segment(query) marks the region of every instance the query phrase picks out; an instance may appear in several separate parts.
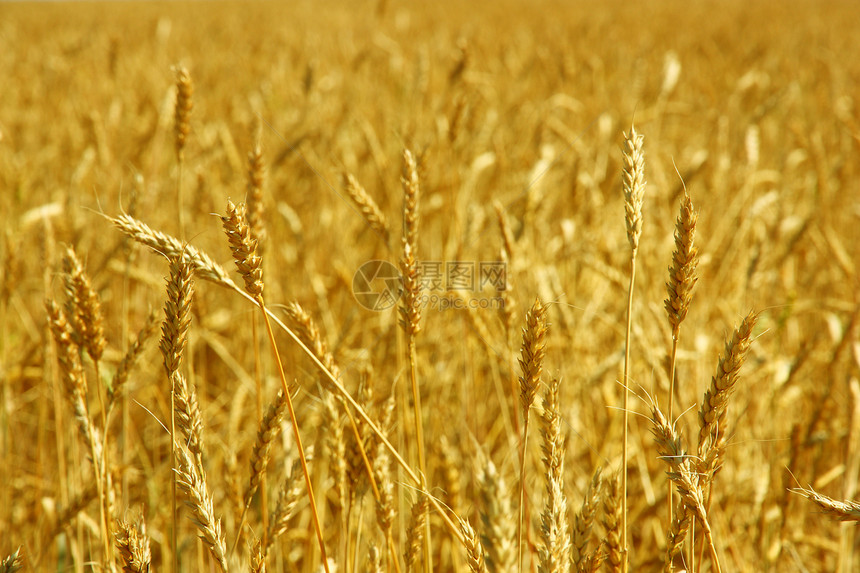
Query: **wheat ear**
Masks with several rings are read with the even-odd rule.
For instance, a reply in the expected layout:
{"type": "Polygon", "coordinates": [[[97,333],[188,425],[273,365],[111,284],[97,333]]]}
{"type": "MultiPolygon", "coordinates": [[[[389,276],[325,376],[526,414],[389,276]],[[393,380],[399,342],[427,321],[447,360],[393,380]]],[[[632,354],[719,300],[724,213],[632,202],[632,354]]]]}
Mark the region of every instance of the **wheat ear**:
{"type": "MultiPolygon", "coordinates": [[[[333,451],[344,452],[343,456],[334,456],[336,488],[341,499],[341,505],[345,507],[347,499],[345,483],[347,472],[345,453],[346,445],[343,432],[337,426],[337,417],[333,402],[338,401],[343,407],[352,430],[356,446],[377,504],[382,503],[381,493],[374,475],[373,465],[365,447],[364,428],[359,425],[364,423],[364,419],[357,420],[342,396],[327,377],[322,376],[320,380],[324,390],[323,403],[327,421],[335,431],[328,433],[326,439],[333,451]]],[[[340,370],[333,356],[328,350],[319,329],[311,316],[297,302],[290,302],[286,308],[286,312],[294,326],[297,336],[305,347],[309,349],[315,358],[337,379],[340,375],[340,370]]],[[[357,464],[353,462],[353,470],[357,468],[357,464]]]]}
{"type": "MultiPolygon", "coordinates": [[[[416,255],[419,218],[419,181],[417,163],[413,154],[408,149],[403,151],[403,173],[401,179],[404,195],[403,218],[403,235],[402,239],[403,253],[401,268],[403,284],[403,303],[400,309],[401,318],[400,324],[406,334],[407,342],[407,356],[409,363],[414,412],[415,435],[417,444],[419,469],[421,473],[422,487],[426,487],[427,473],[421,395],[417,377],[416,338],[421,329],[420,324],[421,286],[416,255]]],[[[430,573],[431,568],[432,548],[429,517],[425,515],[423,525],[426,530],[423,535],[425,551],[425,572],[430,573]]],[[[429,509],[428,505],[422,504],[426,513],[429,509]]]]}
{"type": "MultiPolygon", "coordinates": [[[[233,552],[241,539],[247,513],[254,495],[258,489],[265,486],[263,478],[265,476],[269,458],[270,447],[281,431],[281,423],[286,406],[286,399],[283,391],[279,391],[275,400],[270,406],[264,417],[260,420],[257,438],[252,451],[250,463],[251,472],[248,486],[243,497],[243,507],[237,530],[237,536],[233,548],[233,552]]],[[[268,519],[263,524],[263,530],[268,531],[268,519]]],[[[261,498],[261,504],[265,501],[261,498]]]]}
{"type": "MultiPolygon", "coordinates": [[[[406,549],[404,555],[405,568],[407,572],[413,571],[415,560],[419,552],[425,533],[428,510],[428,506],[427,497],[420,493],[418,499],[412,506],[411,515],[407,529],[406,544],[406,549]]],[[[428,561],[432,558],[428,554],[424,561],[428,561]]]]}
{"type": "Polygon", "coordinates": [[[503,476],[490,460],[476,462],[481,468],[478,474],[478,481],[480,497],[482,502],[482,510],[480,514],[483,532],[482,541],[486,551],[487,566],[490,571],[512,571],[516,568],[517,551],[515,546],[517,530],[510,492],[503,476]]]}
{"type": "Polygon", "coordinates": [[[826,514],[841,521],[847,521],[860,522],[860,503],[853,501],[843,501],[837,500],[819,493],[811,488],[796,488],[789,490],[793,493],[803,496],[817,505],[826,514]]]}
{"type": "MultiPolygon", "coordinates": [[[[185,253],[197,276],[233,291],[255,305],[260,306],[257,300],[235,284],[224,269],[216,263],[205,253],[189,245],[185,245],[172,236],[153,230],[144,223],[128,215],[122,215],[116,218],[107,217],[119,230],[136,241],[148,246],[155,251],[167,255],[185,253]]],[[[367,413],[337,378],[302,341],[293,330],[288,327],[269,308],[263,308],[266,316],[278,326],[299,348],[313,363],[325,380],[356,414],[364,421],[385,447],[415,486],[427,493],[420,477],[391,443],[367,413]]],[[[442,518],[449,531],[462,543],[462,532],[439,502],[431,495],[430,503],[442,518]]]]}
{"type": "Polygon", "coordinates": [[[465,542],[467,557],[467,562],[471,573],[487,573],[487,569],[484,556],[484,550],[479,537],[474,529],[468,521],[459,519],[461,529],[465,542]]]}
{"type": "MultiPolygon", "coordinates": [[[[670,354],[668,412],[669,419],[673,419],[676,370],[676,361],[680,327],[687,314],[692,297],[693,289],[697,281],[698,250],[694,243],[694,237],[698,215],[693,208],[692,202],[685,190],[676,223],[674,236],[675,242],[672,264],[669,268],[669,279],[666,285],[668,296],[664,302],[672,332],[672,344],[670,354]]],[[[668,483],[668,519],[670,526],[674,524],[672,482],[668,483]]]]}
{"type": "Polygon", "coordinates": [[[265,536],[262,550],[264,557],[275,540],[287,531],[289,521],[293,516],[301,496],[301,489],[302,481],[299,476],[301,472],[302,462],[296,459],[289,473],[284,480],[276,506],[271,515],[271,519],[265,536]]]}
{"type": "Polygon", "coordinates": [[[565,443],[561,428],[561,418],[559,410],[559,379],[554,376],[548,387],[541,417],[542,425],[541,432],[546,484],[546,499],[544,511],[541,516],[541,534],[544,546],[539,550],[539,572],[544,573],[563,573],[568,571],[571,557],[570,550],[571,541],[566,499],[563,482],[565,443]]]}
{"type": "Polygon", "coordinates": [[[117,526],[115,534],[115,544],[119,554],[123,573],[149,573],[151,565],[151,554],[149,538],[146,533],[145,523],[142,516],[132,523],[121,520],[117,521],[117,526]]]}
{"type": "Polygon", "coordinates": [[[628,292],[623,383],[623,464],[621,476],[621,530],[622,572],[627,573],[628,567],[627,523],[627,489],[629,394],[629,372],[632,317],[636,262],[643,222],[642,211],[645,187],[644,170],[643,136],[638,134],[632,126],[630,132],[625,135],[625,144],[623,152],[623,166],[622,179],[625,207],[625,219],[628,239],[631,249],[631,268],[628,292]]]}
{"type": "Polygon", "coordinates": [[[177,483],[187,498],[185,503],[191,510],[192,514],[191,519],[197,527],[203,540],[222,572],[226,573],[228,569],[226,546],[222,532],[220,519],[215,517],[211,493],[206,482],[205,475],[198,459],[187,449],[178,444],[174,444],[178,459],[177,470],[177,483]]]}
{"type": "Polygon", "coordinates": [[[494,206],[502,240],[502,246],[500,250],[500,257],[505,266],[506,278],[505,288],[501,294],[503,302],[501,313],[505,331],[505,341],[507,346],[509,358],[509,371],[510,399],[514,402],[513,413],[513,422],[515,435],[519,436],[521,428],[520,409],[516,406],[517,386],[515,348],[516,340],[515,327],[514,327],[517,308],[517,303],[513,293],[513,285],[510,279],[514,261],[515,239],[503,205],[495,201],[494,206]]]}
{"type": "Polygon", "coordinates": [[[353,175],[348,173],[343,173],[342,177],[343,181],[343,185],[350,198],[358,208],[367,224],[376,234],[380,236],[386,245],[390,245],[390,229],[387,219],[375,201],[353,175]]]}
{"type": "Polygon", "coordinates": [[[53,300],[47,300],[46,307],[49,327],[55,343],[65,394],[72,407],[78,430],[90,450],[98,493],[104,557],[106,564],[111,561],[110,541],[108,537],[107,516],[108,511],[104,475],[104,455],[103,442],[90,416],[87,400],[87,385],[81,360],[81,353],[74,339],[73,330],[65,314],[53,300]]]}
{"type": "Polygon", "coordinates": [[[107,344],[104,333],[103,318],[99,297],[73,248],[67,247],[63,257],[64,280],[66,295],[66,311],[75,341],[80,348],[84,349],[93,361],[96,381],[95,390],[99,401],[102,431],[101,446],[103,459],[100,467],[102,486],[100,501],[103,533],[102,537],[104,556],[108,566],[113,567],[113,558],[111,550],[110,496],[109,459],[106,400],[104,396],[105,389],[101,383],[100,366],[101,359],[107,344]]]}
{"type": "MultiPolygon", "coordinates": [[[[253,149],[248,154],[248,165],[246,195],[246,199],[248,207],[248,222],[252,238],[257,242],[258,251],[262,254],[267,242],[267,230],[265,222],[265,208],[263,195],[266,177],[265,166],[260,140],[261,136],[261,124],[258,124],[256,132],[256,142],[253,149]]],[[[262,361],[258,342],[259,338],[258,332],[259,328],[258,318],[255,314],[250,317],[254,359],[254,375],[256,390],[256,411],[258,425],[263,423],[263,384],[262,361]]],[[[266,485],[266,472],[264,463],[261,473],[257,477],[260,486],[261,510],[261,518],[263,530],[267,530],[268,522],[268,489],[266,485]]],[[[247,510],[247,503],[243,513],[242,521],[247,510]]],[[[241,537],[241,525],[238,533],[241,537]]]]}
{"type": "Polygon", "coordinates": [[[22,547],[18,547],[15,551],[0,562],[0,573],[14,573],[23,569],[23,557],[21,551],[22,547]]]}
{"type": "Polygon", "coordinates": [[[178,217],[180,237],[185,237],[185,229],[182,180],[184,161],[184,151],[190,130],[190,117],[193,106],[193,86],[188,70],[182,66],[177,66],[174,70],[176,81],[176,99],[174,117],[175,148],[178,167],[176,186],[178,217]]]}
{"type": "Polygon", "coordinates": [[[234,261],[245,283],[245,289],[249,295],[255,299],[263,314],[266,329],[286,400],[307,489],[313,522],[321,553],[321,557],[326,573],[329,573],[329,565],[310,474],[305,459],[305,455],[297,420],[282,363],[268,315],[265,311],[265,304],[263,296],[262,259],[257,253],[257,242],[251,237],[250,230],[246,220],[244,203],[237,206],[228,201],[227,214],[221,218],[225,232],[228,238],[234,261]]]}
{"type": "Polygon", "coordinates": [[[699,472],[709,479],[719,468],[722,462],[726,440],[726,411],[728,400],[733,391],[738,380],[740,371],[752,342],[752,332],[759,315],[755,312],[750,312],[735,330],[730,340],[726,342],[724,353],[719,360],[716,372],[711,381],[710,386],[704,395],[699,411],[700,427],[698,441],[699,472]]]}
{"type": "Polygon", "coordinates": [[[523,432],[520,454],[520,476],[518,520],[517,529],[517,565],[518,571],[522,571],[522,537],[525,518],[525,465],[529,426],[529,413],[536,396],[541,379],[548,327],[546,316],[546,309],[537,298],[526,316],[526,325],[523,330],[523,338],[519,362],[522,374],[519,379],[520,385],[520,404],[522,408],[523,432]]]}
{"type": "Polygon", "coordinates": [[[110,422],[110,416],[117,403],[119,397],[123,395],[132,370],[137,363],[145,348],[146,343],[154,336],[159,324],[157,311],[151,311],[142,328],[122,359],[113,377],[108,395],[108,409],[107,413],[108,423],[110,422]]]}
{"type": "MultiPolygon", "coordinates": [[[[159,344],[167,377],[171,385],[170,425],[171,439],[171,468],[175,472],[177,468],[176,461],[176,382],[181,361],[187,345],[191,318],[191,305],[193,293],[192,268],[180,251],[179,256],[169,259],[169,278],[167,284],[167,297],[164,308],[165,319],[162,325],[162,336],[159,344]]],[[[171,504],[173,529],[171,537],[173,557],[173,572],[178,571],[178,537],[176,481],[175,476],[171,480],[171,504]]]]}
{"type": "Polygon", "coordinates": [[[593,475],[588,488],[585,493],[580,510],[575,514],[572,538],[572,561],[577,572],[582,573],[589,569],[588,556],[589,558],[588,547],[592,534],[593,525],[602,497],[603,482],[601,469],[597,469],[593,475]]]}
{"type": "Polygon", "coordinates": [[[607,559],[610,569],[614,573],[622,571],[623,564],[622,525],[622,493],[620,476],[616,474],[604,482],[605,488],[603,499],[603,525],[606,537],[604,542],[607,550],[607,559]]]}
{"type": "Polygon", "coordinates": [[[660,457],[669,467],[667,474],[669,478],[677,487],[685,509],[693,513],[702,527],[710,550],[714,570],[719,573],[721,569],[710,525],[703,491],[693,461],[686,453],[681,444],[681,439],[674,425],[667,420],[656,404],[652,404],[651,412],[652,429],[660,457]]]}

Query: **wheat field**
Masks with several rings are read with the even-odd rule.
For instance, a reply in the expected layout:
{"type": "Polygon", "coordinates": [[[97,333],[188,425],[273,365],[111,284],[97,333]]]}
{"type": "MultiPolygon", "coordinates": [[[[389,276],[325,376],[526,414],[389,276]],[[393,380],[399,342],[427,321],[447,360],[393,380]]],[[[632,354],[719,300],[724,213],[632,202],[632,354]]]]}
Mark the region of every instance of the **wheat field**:
{"type": "Polygon", "coordinates": [[[0,305],[0,571],[292,571],[303,572],[860,571],[855,522],[860,521],[860,281],[860,58],[857,9],[851,2],[559,2],[324,2],[1,3],[0,8],[0,251],[3,260],[0,305]]]}

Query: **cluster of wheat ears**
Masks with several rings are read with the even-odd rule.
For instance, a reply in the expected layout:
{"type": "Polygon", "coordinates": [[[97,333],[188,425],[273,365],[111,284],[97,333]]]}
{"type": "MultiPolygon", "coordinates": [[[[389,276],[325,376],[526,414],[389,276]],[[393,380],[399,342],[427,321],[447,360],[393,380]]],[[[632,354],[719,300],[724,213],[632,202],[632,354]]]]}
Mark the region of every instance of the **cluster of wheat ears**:
{"type": "MultiPolygon", "coordinates": [[[[649,144],[672,135],[682,66],[679,54],[668,50],[653,89],[636,87],[644,108],[623,122],[605,111],[594,120],[598,133],[576,134],[569,123],[588,106],[559,92],[530,108],[543,87],[533,68],[584,78],[531,43],[501,53],[498,65],[519,80],[497,85],[482,37],[451,42],[412,27],[408,14],[381,2],[367,22],[377,34],[340,63],[329,51],[308,59],[292,95],[306,107],[288,122],[298,133],[284,137],[266,111],[280,96],[267,84],[244,103],[221,102],[245,120],[247,135],[238,145],[227,124],[212,118],[216,86],[179,63],[170,70],[135,62],[169,84],[160,104],[138,104],[141,128],[127,137],[145,168],[132,168],[131,188],[119,192],[120,209],[102,201],[72,218],[73,193],[21,213],[5,226],[2,300],[2,464],[8,475],[0,487],[0,570],[184,571],[509,572],[853,570],[855,534],[837,521],[860,522],[860,503],[852,501],[860,468],[860,393],[856,254],[845,236],[854,204],[841,193],[857,170],[858,122],[851,106],[837,96],[839,136],[823,127],[771,156],[765,151],[776,124],[798,106],[787,87],[774,101],[754,102],[777,73],[751,69],[732,89],[732,114],[716,118],[716,152],[651,153],[649,144]],[[386,119],[344,111],[375,76],[392,84],[377,96],[393,108],[413,96],[435,111],[402,122],[402,133],[386,140],[386,119]],[[365,310],[353,295],[356,268],[378,258],[397,266],[396,287],[383,279],[372,284],[396,297],[390,310],[365,310]],[[504,284],[440,289],[431,270],[453,261],[502,265],[504,284]],[[498,307],[438,310],[427,302],[493,298],[498,307]],[[342,81],[339,74],[365,79],[335,103],[322,103],[342,81]],[[433,75],[436,41],[449,45],[446,73],[433,75]],[[778,156],[796,177],[790,183],[761,165],[778,156]],[[741,145],[731,147],[732,122],[743,123],[741,145]],[[414,77],[403,81],[387,76],[415,65],[414,77]],[[326,165],[319,142],[343,158],[326,165]],[[498,115],[505,104],[514,124],[501,126],[498,115]],[[417,52],[400,47],[415,32],[417,52]],[[779,184],[798,200],[786,206],[779,184]]],[[[69,163],[71,186],[80,186],[113,163],[112,131],[133,101],[118,95],[104,112],[93,111],[58,149],[81,155],[69,163]]],[[[40,179],[2,159],[0,173],[15,197],[0,199],[11,214],[40,179]]],[[[80,48],[61,42],[61,55],[43,69],[46,87],[80,48]]],[[[118,86],[122,41],[110,38],[107,89],[118,86]]],[[[26,139],[6,114],[0,115],[0,145],[26,139]]],[[[602,62],[589,61],[591,87],[607,89],[602,62]]],[[[165,43],[170,25],[158,19],[154,36],[165,43]]]]}

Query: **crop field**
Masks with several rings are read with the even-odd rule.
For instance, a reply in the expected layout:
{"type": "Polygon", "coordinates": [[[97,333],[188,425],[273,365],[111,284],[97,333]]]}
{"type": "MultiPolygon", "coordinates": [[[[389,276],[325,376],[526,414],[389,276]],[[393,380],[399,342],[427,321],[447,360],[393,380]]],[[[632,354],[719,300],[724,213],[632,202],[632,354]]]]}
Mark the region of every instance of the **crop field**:
{"type": "Polygon", "coordinates": [[[860,285],[860,18],[853,2],[515,2],[322,1],[222,2],[0,3],[0,572],[489,572],[843,572],[860,571],[860,285]]]}

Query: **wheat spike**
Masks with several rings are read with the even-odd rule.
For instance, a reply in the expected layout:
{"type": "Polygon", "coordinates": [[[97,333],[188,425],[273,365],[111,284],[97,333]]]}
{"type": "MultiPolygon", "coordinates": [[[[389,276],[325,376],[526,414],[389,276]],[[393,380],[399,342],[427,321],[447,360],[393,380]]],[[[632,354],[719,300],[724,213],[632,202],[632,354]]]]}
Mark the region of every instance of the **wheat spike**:
{"type": "Polygon", "coordinates": [[[645,187],[644,170],[643,136],[637,133],[634,127],[631,127],[630,132],[626,134],[623,153],[623,166],[622,179],[625,204],[625,216],[628,240],[635,258],[638,251],[643,222],[642,213],[645,187]]]}

